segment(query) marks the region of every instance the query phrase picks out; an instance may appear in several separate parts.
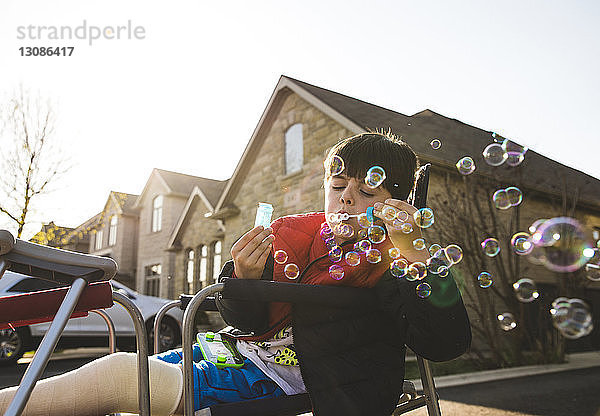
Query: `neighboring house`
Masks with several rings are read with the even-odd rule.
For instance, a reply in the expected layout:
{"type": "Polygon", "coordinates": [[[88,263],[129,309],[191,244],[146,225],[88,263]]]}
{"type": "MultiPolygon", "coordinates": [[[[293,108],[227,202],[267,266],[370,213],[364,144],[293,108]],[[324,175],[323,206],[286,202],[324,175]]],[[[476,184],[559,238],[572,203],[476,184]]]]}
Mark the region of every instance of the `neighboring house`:
{"type": "Polygon", "coordinates": [[[137,248],[138,214],[134,206],[138,196],[119,192],[111,191],[102,212],[95,217],[96,221],[90,233],[88,253],[99,256],[111,257],[117,262],[118,268],[116,279],[131,288],[135,288],[137,248]]]}
{"type": "Polygon", "coordinates": [[[219,195],[223,182],[159,169],[154,169],[143,190],[135,203],[134,208],[139,211],[139,221],[137,242],[138,246],[136,286],[139,292],[149,295],[168,297],[176,296],[180,293],[175,291],[175,287],[182,288],[182,283],[175,284],[174,280],[176,269],[176,251],[168,250],[175,230],[195,188],[199,190],[207,190],[204,195],[210,195],[211,198],[216,199],[215,193],[219,195]]]}

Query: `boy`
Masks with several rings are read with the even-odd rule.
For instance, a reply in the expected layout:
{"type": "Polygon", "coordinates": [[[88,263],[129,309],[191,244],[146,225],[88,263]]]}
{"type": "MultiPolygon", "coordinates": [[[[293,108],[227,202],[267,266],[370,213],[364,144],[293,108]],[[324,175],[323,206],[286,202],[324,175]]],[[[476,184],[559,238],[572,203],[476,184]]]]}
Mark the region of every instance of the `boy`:
{"type": "MultiPolygon", "coordinates": [[[[419,283],[393,277],[389,270],[388,249],[396,247],[408,262],[426,262],[427,252],[413,248],[413,240],[421,235],[417,226],[412,233],[405,233],[382,212],[387,205],[409,213],[407,221],[413,225],[412,215],[417,209],[405,202],[412,190],[418,162],[415,154],[406,144],[390,135],[366,133],[343,140],[332,148],[325,162],[325,192],[324,213],[311,213],[280,218],[267,228],[255,227],[239,239],[231,249],[232,261],[225,264],[220,277],[269,280],[370,288],[369,294],[377,300],[378,307],[357,305],[353,310],[313,305],[239,301],[216,299],[224,321],[247,334],[237,334],[237,348],[246,359],[243,368],[219,370],[212,363],[200,360],[196,346],[194,350],[195,410],[217,403],[308,392],[316,415],[390,415],[401,393],[399,378],[404,372],[405,344],[425,358],[440,361],[456,358],[468,348],[471,336],[468,320],[459,292],[450,275],[444,281],[445,307],[436,307],[432,297],[422,300],[415,295],[415,286],[419,283]],[[372,229],[390,238],[374,239],[361,255],[352,244],[363,238],[364,214],[372,206],[375,216],[388,218],[377,222],[372,229]],[[363,180],[372,166],[380,166],[385,172],[384,182],[368,183],[363,180]]],[[[137,411],[134,355],[120,353],[103,358],[65,375],[38,383],[24,414],[62,414],[67,409],[77,409],[77,414],[102,414],[120,411],[137,411]],[[66,407],[47,408],[48,397],[55,401],[57,393],[66,407]],[[69,387],[87,384],[93,387],[78,395],[69,387]]],[[[177,350],[152,357],[150,364],[152,414],[182,413],[181,355],[177,350]]],[[[0,413],[7,407],[12,391],[4,390],[0,392],[0,413]]],[[[425,279],[435,287],[442,278],[429,276],[425,279]]]]}

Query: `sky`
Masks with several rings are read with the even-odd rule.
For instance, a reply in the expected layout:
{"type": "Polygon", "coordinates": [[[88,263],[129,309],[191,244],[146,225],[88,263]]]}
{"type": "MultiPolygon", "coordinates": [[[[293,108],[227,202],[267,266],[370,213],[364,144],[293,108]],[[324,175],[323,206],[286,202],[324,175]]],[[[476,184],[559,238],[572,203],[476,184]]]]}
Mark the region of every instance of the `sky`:
{"type": "MultiPolygon", "coordinates": [[[[1,1],[0,5],[0,97],[7,97],[20,86],[51,100],[57,116],[55,137],[74,164],[52,193],[38,200],[24,238],[33,234],[42,222],[54,221],[58,225],[75,227],[102,210],[111,190],[139,195],[154,167],[216,179],[229,179],[281,75],[285,75],[409,115],[427,109],[486,130],[494,131],[555,160],[600,179],[599,135],[592,122],[600,119],[600,3],[593,1],[451,1],[442,0],[406,1],[231,1],[225,2],[165,1],[1,1]],[[85,22],[86,28],[129,25],[142,28],[144,36],[118,39],[64,39],[33,39],[37,34],[22,36],[19,27],[68,26],[74,30],[85,22]],[[18,48],[29,46],[74,46],[72,56],[22,57],[18,48]]],[[[0,216],[0,228],[11,224],[0,216]]]]}

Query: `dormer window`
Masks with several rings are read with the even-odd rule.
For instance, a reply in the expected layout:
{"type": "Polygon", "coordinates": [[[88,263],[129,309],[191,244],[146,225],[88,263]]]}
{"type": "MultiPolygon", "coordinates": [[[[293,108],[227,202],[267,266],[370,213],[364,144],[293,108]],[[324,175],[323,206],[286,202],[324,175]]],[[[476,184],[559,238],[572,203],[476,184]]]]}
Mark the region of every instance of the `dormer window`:
{"type": "Polygon", "coordinates": [[[152,229],[151,227],[152,232],[156,232],[161,231],[162,227],[162,221],[163,199],[163,195],[158,195],[153,199],[152,210],[152,229]]]}
{"type": "Polygon", "coordinates": [[[118,218],[115,214],[110,218],[109,229],[109,246],[114,246],[116,243],[117,232],[118,218]]]}
{"type": "Polygon", "coordinates": [[[301,123],[297,123],[288,128],[285,134],[285,174],[287,175],[298,172],[302,169],[303,161],[303,127],[301,123]]]}

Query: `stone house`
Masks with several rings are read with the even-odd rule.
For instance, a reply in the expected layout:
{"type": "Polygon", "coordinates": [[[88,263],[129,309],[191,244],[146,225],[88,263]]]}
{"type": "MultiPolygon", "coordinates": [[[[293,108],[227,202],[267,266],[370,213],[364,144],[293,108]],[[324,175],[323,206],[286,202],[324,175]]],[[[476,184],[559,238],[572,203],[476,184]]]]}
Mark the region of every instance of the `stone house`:
{"type": "Polygon", "coordinates": [[[154,169],[141,193],[133,206],[138,212],[136,288],[139,292],[149,295],[165,297],[172,297],[178,295],[175,291],[175,287],[183,287],[180,283],[176,285],[174,280],[176,269],[176,251],[168,250],[171,236],[179,225],[180,219],[195,189],[206,190],[205,195],[212,199],[214,194],[219,194],[224,182],[158,169],[154,169]]]}
{"type": "Polygon", "coordinates": [[[118,271],[115,278],[129,287],[134,287],[136,271],[138,217],[138,213],[134,206],[138,196],[120,192],[111,191],[103,209],[97,216],[93,217],[94,223],[91,227],[91,232],[85,232],[90,236],[87,252],[94,255],[110,257],[118,263],[118,271]]]}

